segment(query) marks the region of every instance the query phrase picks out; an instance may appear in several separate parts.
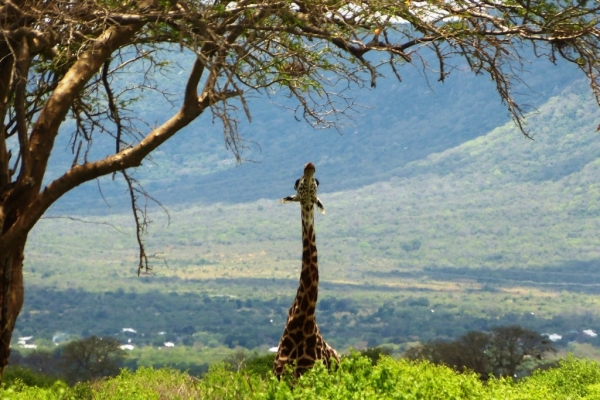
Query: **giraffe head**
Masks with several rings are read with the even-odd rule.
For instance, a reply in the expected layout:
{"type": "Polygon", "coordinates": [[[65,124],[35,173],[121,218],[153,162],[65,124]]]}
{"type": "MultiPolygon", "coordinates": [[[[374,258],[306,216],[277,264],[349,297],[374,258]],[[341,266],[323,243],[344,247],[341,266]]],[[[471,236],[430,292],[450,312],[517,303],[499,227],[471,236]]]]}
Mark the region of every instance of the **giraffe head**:
{"type": "Polygon", "coordinates": [[[296,181],[294,187],[297,193],[294,195],[288,196],[280,200],[281,203],[296,202],[300,202],[302,206],[311,209],[315,204],[321,213],[325,214],[325,210],[323,204],[317,196],[317,189],[319,185],[319,181],[313,176],[316,170],[314,165],[310,162],[305,165],[303,176],[296,181]]]}

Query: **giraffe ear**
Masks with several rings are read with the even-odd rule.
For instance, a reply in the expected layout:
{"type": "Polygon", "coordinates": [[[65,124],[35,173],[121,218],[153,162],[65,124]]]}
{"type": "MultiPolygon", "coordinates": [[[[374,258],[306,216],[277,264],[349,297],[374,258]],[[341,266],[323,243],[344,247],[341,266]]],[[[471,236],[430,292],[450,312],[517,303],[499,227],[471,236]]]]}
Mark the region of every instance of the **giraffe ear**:
{"type": "Polygon", "coordinates": [[[326,214],[325,209],[323,204],[319,198],[317,198],[316,203],[317,207],[321,213],[325,215],[326,214]]]}
{"type": "Polygon", "coordinates": [[[297,201],[299,201],[296,195],[291,195],[293,196],[288,196],[284,198],[280,199],[280,203],[287,203],[297,201]]]}
{"type": "Polygon", "coordinates": [[[319,185],[319,180],[315,178],[315,181],[318,188],[319,185]]]}
{"type": "Polygon", "coordinates": [[[298,190],[299,182],[300,184],[300,179],[297,179],[294,185],[294,190],[298,190]]]}

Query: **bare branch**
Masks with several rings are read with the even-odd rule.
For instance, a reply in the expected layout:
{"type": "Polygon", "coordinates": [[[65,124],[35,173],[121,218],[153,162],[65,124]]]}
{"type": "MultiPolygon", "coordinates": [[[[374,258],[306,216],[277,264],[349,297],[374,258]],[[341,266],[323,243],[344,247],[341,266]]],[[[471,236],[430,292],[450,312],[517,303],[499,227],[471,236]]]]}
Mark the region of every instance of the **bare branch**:
{"type": "Polygon", "coordinates": [[[147,227],[149,223],[146,206],[143,208],[138,207],[138,199],[136,193],[137,191],[134,185],[139,183],[132,178],[123,170],[121,172],[127,184],[131,203],[131,207],[136,227],[136,235],[139,251],[139,260],[137,273],[139,277],[141,271],[149,272],[151,268],[148,263],[148,258],[146,254],[145,247],[143,240],[143,236],[147,231],[147,227]]]}
{"type": "Polygon", "coordinates": [[[83,219],[70,216],[43,216],[39,219],[66,219],[86,224],[101,225],[105,225],[110,227],[122,234],[126,235],[127,233],[122,230],[117,226],[113,224],[106,222],[91,221],[83,219]]]}
{"type": "Polygon", "coordinates": [[[112,90],[108,81],[108,73],[110,64],[110,60],[106,60],[104,64],[101,75],[105,91],[107,95],[108,105],[110,112],[111,117],[114,122],[116,126],[117,131],[115,141],[115,153],[119,153],[121,149],[121,140],[123,128],[122,127],[117,105],[116,106],[114,96],[112,90]]]}

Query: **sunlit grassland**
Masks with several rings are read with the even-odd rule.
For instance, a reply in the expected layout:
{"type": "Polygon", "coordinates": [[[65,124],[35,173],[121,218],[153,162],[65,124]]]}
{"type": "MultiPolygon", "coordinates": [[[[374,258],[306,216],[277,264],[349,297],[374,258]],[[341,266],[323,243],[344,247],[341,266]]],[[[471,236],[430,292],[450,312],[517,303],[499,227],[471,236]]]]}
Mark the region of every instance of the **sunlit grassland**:
{"type": "MultiPolygon", "coordinates": [[[[159,258],[153,260],[154,268],[152,275],[137,278],[135,241],[130,217],[122,215],[86,220],[103,224],[89,224],[63,219],[47,219],[42,221],[32,235],[26,261],[26,284],[66,288],[78,287],[92,292],[113,290],[203,292],[215,295],[226,294],[234,296],[293,296],[300,268],[301,247],[298,209],[292,205],[283,205],[263,200],[253,204],[211,206],[172,210],[170,225],[166,226],[166,217],[159,212],[154,214],[148,241],[149,252],[157,251],[159,258]]],[[[468,277],[457,279],[430,278],[427,271],[418,277],[382,276],[373,273],[394,271],[412,273],[423,271],[424,266],[445,264],[428,264],[427,258],[443,253],[446,258],[455,258],[449,266],[461,265],[459,260],[469,258],[460,253],[484,254],[491,251],[469,235],[459,239],[443,229],[453,223],[446,222],[434,230],[425,217],[422,224],[396,224],[395,220],[402,220],[403,208],[381,224],[380,241],[357,218],[354,224],[356,235],[344,236],[340,233],[353,224],[346,217],[337,225],[330,221],[346,211],[332,205],[325,216],[316,215],[322,282],[321,298],[352,296],[369,310],[386,301],[421,296],[429,298],[432,305],[453,305],[472,315],[492,316],[502,312],[533,312],[545,317],[573,310],[592,310],[598,308],[598,299],[591,294],[544,289],[523,284],[497,285],[492,292],[484,290],[487,284],[468,277]],[[407,252],[401,249],[401,244],[416,237],[422,241],[421,249],[407,252]],[[383,242],[396,244],[396,248],[381,252],[383,242]],[[371,241],[357,239],[362,231],[371,241]]],[[[525,211],[514,216],[514,221],[526,219],[525,223],[513,228],[521,238],[491,233],[496,250],[508,255],[494,266],[501,269],[507,258],[522,254],[512,246],[515,241],[528,248],[536,241],[547,241],[552,230],[526,223],[536,218],[525,211]],[[527,235],[526,229],[537,232],[527,235]]],[[[534,269],[548,263],[566,261],[555,253],[559,247],[554,247],[553,258],[541,258],[544,253],[527,257],[533,260],[528,267],[534,269]]],[[[375,213],[366,206],[361,218],[381,219],[376,214],[389,213],[382,204],[375,213]]],[[[568,251],[575,252],[574,246],[569,246],[563,230],[562,241],[568,251]]],[[[595,227],[596,221],[578,227],[581,232],[595,227]]],[[[327,195],[334,205],[336,197],[345,198],[349,194],[327,195]]],[[[586,240],[594,246],[598,239],[585,233],[586,240]]],[[[555,227],[556,232],[570,223],[558,219],[562,227],[555,227]]],[[[462,224],[472,230],[477,228],[462,219],[462,224]]],[[[377,193],[387,193],[381,188],[392,184],[381,184],[377,193]]],[[[468,215],[464,212],[451,218],[460,219],[468,215]]],[[[498,227],[503,220],[494,220],[498,227]]],[[[348,214],[353,209],[347,205],[348,214]]]]}
{"type": "MultiPolygon", "coordinates": [[[[566,178],[557,182],[515,184],[497,189],[478,189],[478,182],[455,182],[451,187],[440,185],[449,179],[430,175],[421,185],[417,181],[396,179],[351,192],[324,194],[328,214],[315,216],[321,271],[324,279],[347,280],[360,284],[368,272],[396,269],[409,270],[430,266],[471,267],[539,267],[559,264],[566,261],[597,259],[600,239],[596,233],[600,227],[600,210],[590,209],[600,201],[600,185],[594,184],[600,170],[600,164],[584,168],[585,182],[571,182],[566,178]],[[418,240],[418,248],[406,250],[405,245],[418,240]]],[[[162,267],[159,259],[155,273],[197,277],[230,273],[226,267],[238,268],[237,272],[259,277],[287,278],[294,274],[301,252],[299,211],[295,205],[279,205],[276,200],[262,200],[254,203],[233,205],[199,205],[170,211],[171,219],[169,226],[165,214],[153,213],[147,241],[149,253],[165,258],[169,266],[162,267]]],[[[135,266],[136,249],[131,217],[127,215],[113,215],[91,221],[113,225],[94,225],[63,219],[43,219],[32,234],[27,256],[28,264],[34,267],[38,260],[43,261],[42,269],[68,264],[122,264],[125,269],[135,266]]]]}
{"type": "MultiPolygon", "coordinates": [[[[503,206],[490,209],[484,205],[476,207],[450,198],[445,210],[434,209],[432,197],[423,192],[423,201],[408,205],[398,194],[409,197],[404,184],[388,183],[368,190],[378,192],[380,198],[376,204],[357,204],[359,211],[345,197],[361,197],[360,193],[331,194],[328,199],[335,204],[336,200],[346,206],[329,207],[327,216],[317,216],[317,234],[321,272],[324,280],[349,281],[355,283],[365,282],[367,273],[375,271],[404,270],[409,271],[428,266],[471,267],[487,266],[501,268],[518,266],[532,268],[559,264],[566,261],[596,259],[600,240],[595,233],[600,226],[599,216],[584,213],[580,216],[573,213],[585,203],[598,201],[599,191],[594,187],[580,198],[561,200],[556,187],[554,193],[540,192],[538,187],[529,188],[512,187],[504,191],[480,195],[484,198],[493,195],[503,206]],[[420,248],[406,251],[402,246],[417,240],[420,248]],[[527,202],[517,204],[518,196],[527,194],[527,202]]],[[[215,206],[197,207],[192,210],[172,210],[170,226],[165,225],[165,216],[156,213],[157,223],[150,226],[150,235],[147,239],[149,252],[165,259],[167,264],[155,258],[155,273],[166,276],[201,278],[235,275],[270,278],[289,278],[296,275],[301,251],[298,210],[276,204],[268,210],[261,203],[219,206],[217,213],[228,216],[214,217],[215,206]]],[[[118,229],[105,225],[93,225],[62,219],[43,220],[34,230],[27,255],[27,263],[36,273],[81,264],[86,276],[94,275],[99,263],[118,274],[126,269],[128,274],[136,264],[136,245],[129,215],[107,216],[96,221],[112,224],[118,229]]],[[[467,185],[463,191],[474,196],[477,192],[467,185]]]]}

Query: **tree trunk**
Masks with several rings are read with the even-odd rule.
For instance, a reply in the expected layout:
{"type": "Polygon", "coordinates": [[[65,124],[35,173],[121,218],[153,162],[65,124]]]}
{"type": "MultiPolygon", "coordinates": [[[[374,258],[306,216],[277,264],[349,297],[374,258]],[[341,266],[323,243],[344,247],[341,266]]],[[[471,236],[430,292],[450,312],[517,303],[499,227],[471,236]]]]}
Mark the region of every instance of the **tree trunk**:
{"type": "Polygon", "coordinates": [[[0,315],[0,382],[7,364],[10,354],[10,346],[12,334],[16,320],[22,308],[24,298],[23,275],[22,270],[23,266],[25,242],[25,238],[10,249],[8,253],[0,255],[0,264],[2,267],[2,272],[0,282],[1,287],[0,294],[0,304],[1,308],[0,315]]]}

